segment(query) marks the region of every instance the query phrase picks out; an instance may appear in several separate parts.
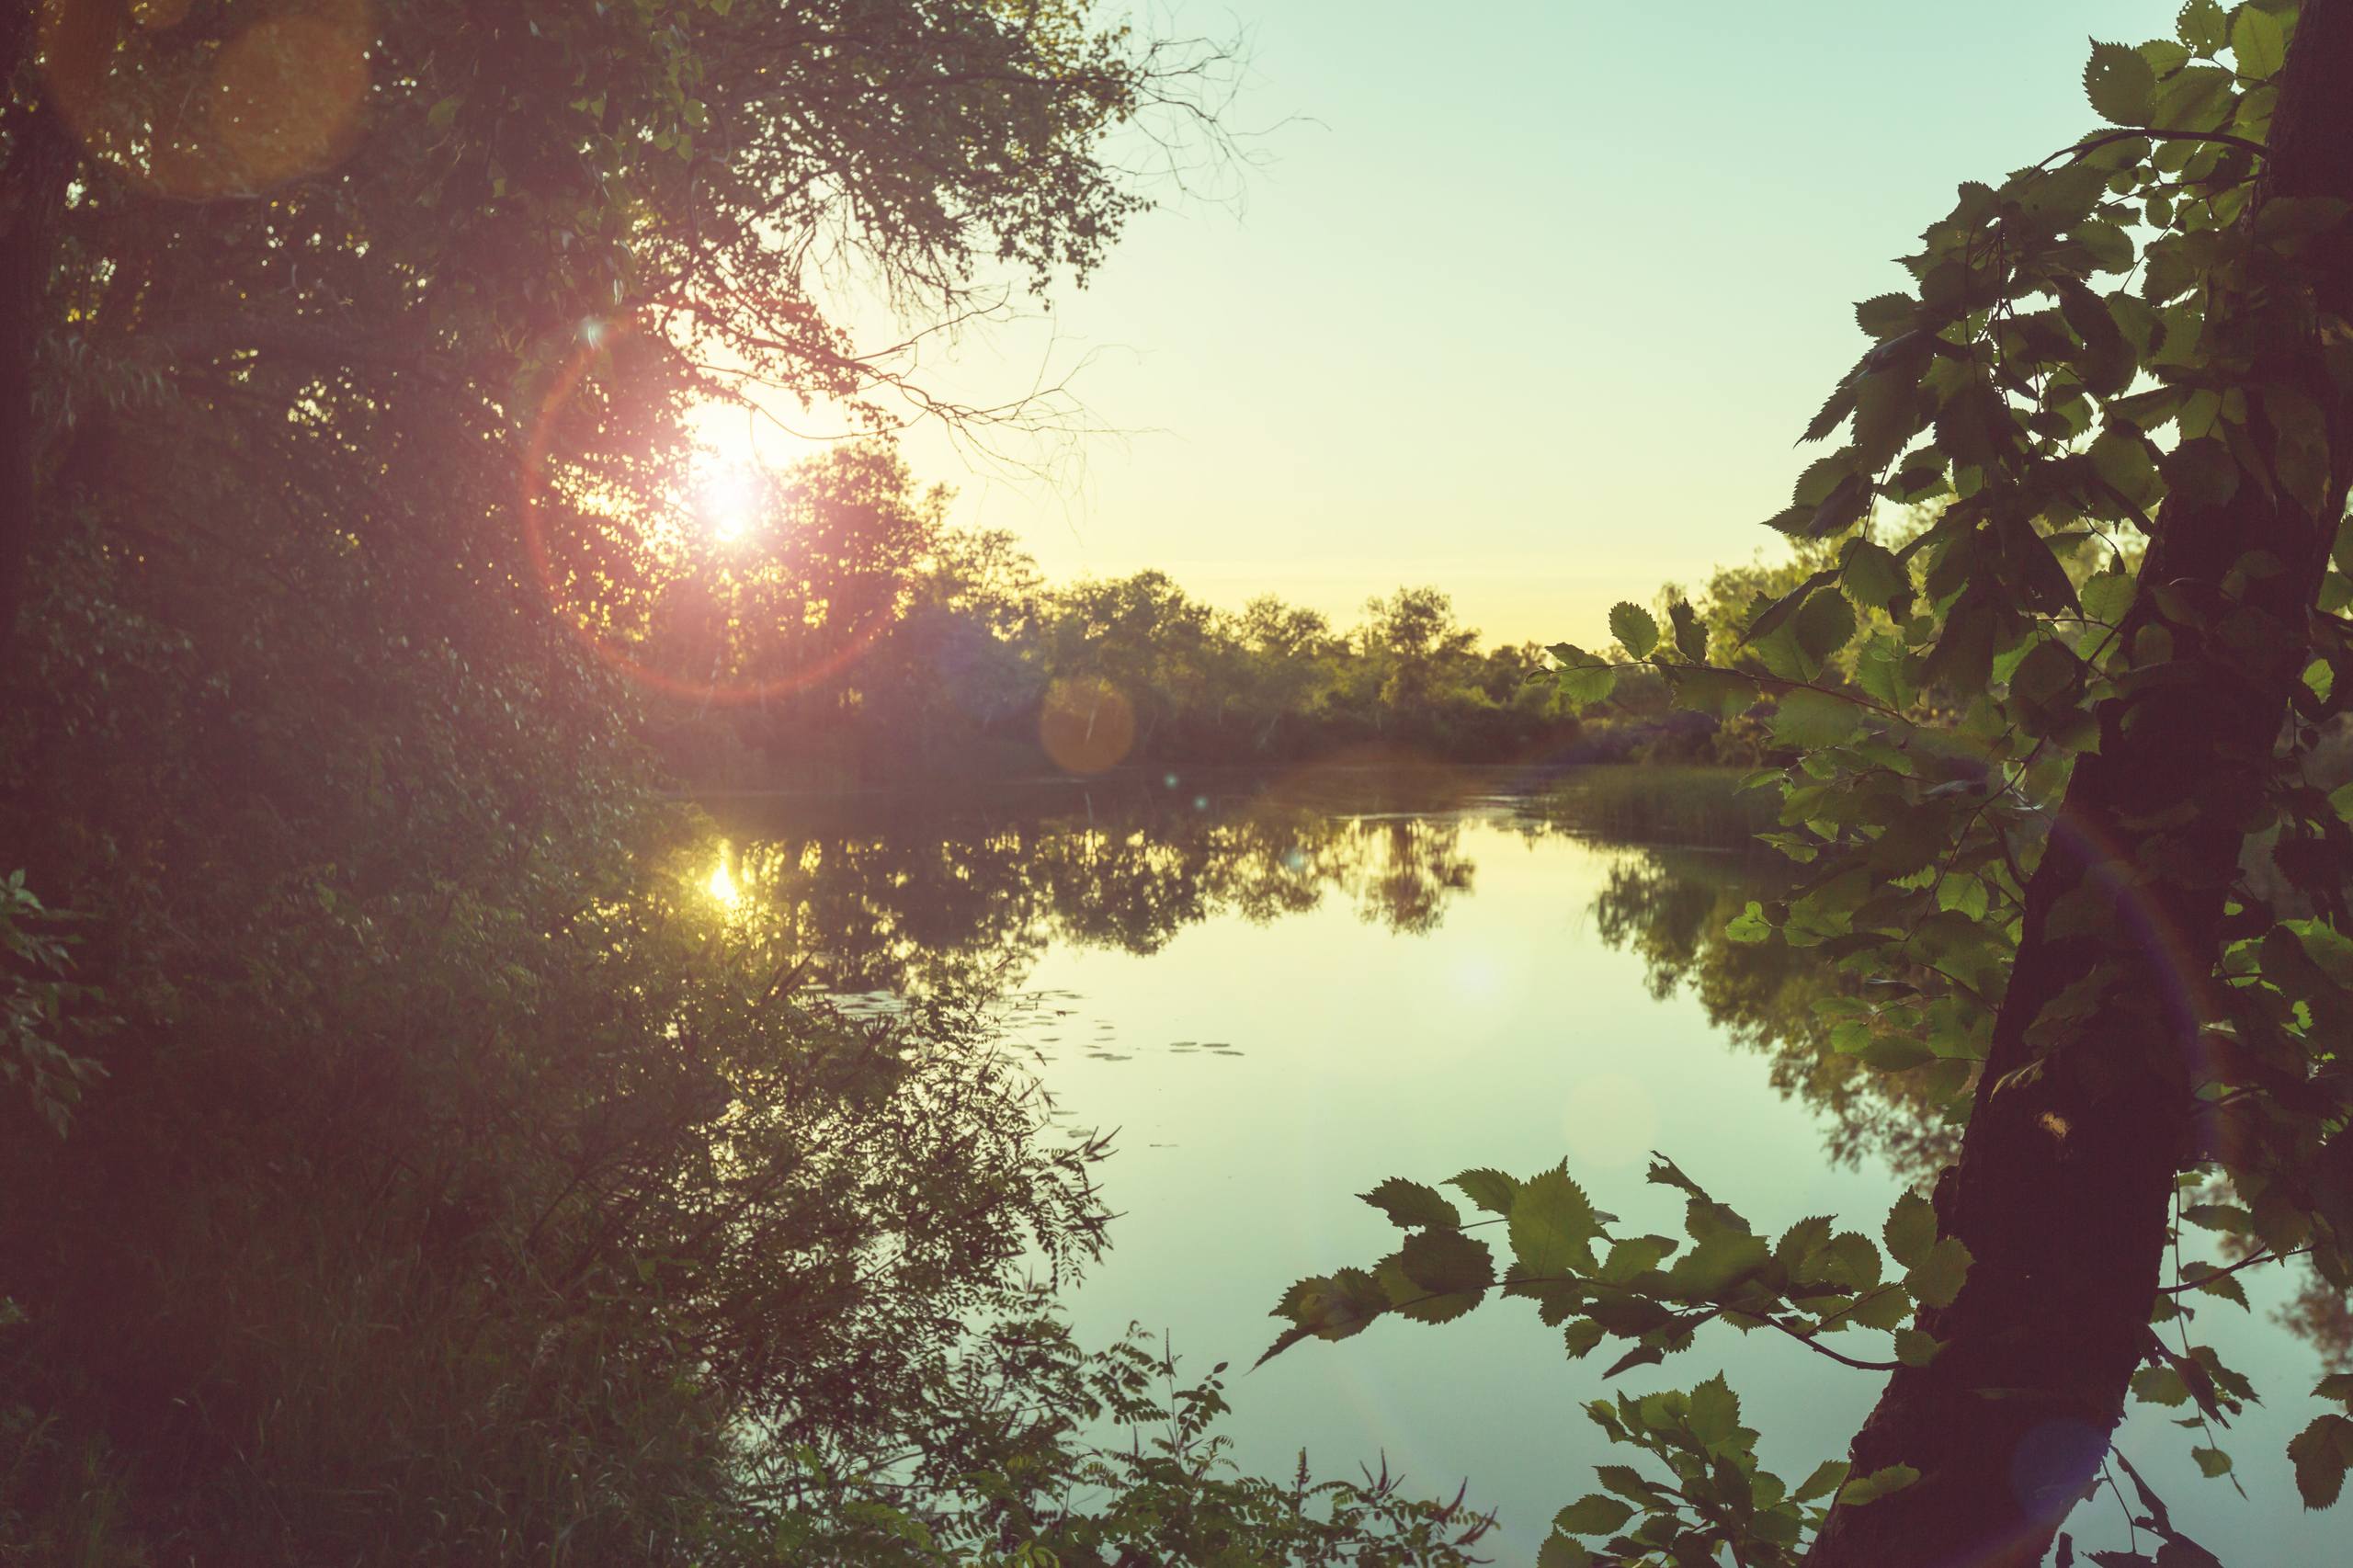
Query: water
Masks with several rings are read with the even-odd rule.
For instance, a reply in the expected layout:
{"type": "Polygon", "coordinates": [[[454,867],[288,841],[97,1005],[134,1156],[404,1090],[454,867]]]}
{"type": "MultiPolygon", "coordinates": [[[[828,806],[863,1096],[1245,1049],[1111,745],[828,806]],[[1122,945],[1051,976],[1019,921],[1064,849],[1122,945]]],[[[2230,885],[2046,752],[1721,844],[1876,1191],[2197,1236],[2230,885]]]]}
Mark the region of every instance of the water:
{"type": "MultiPolygon", "coordinates": [[[[1166,1333],[1186,1367],[1249,1366],[1276,1332],[1267,1310],[1292,1279],[1382,1256],[1398,1233],[1356,1195],[1393,1175],[1436,1183],[1469,1165],[1530,1173],[1563,1158],[1597,1202],[1639,1228],[1679,1234],[1680,1201],[1642,1179],[1649,1151],[1663,1151],[1768,1233],[1822,1212],[1873,1232],[1903,1180],[1933,1171],[1949,1135],[1875,1079],[1811,1048],[1809,1002],[1820,977],[1784,953],[1722,943],[1722,923],[1773,868],[1733,851],[1627,842],[1606,828],[1675,826],[1739,841],[1724,780],[1671,781],[1631,772],[1533,782],[1506,775],[1330,769],[1272,782],[1157,778],[939,800],[725,801],[714,887],[757,889],[828,954],[825,980],[854,1010],[934,987],[990,987],[1008,1037],[1029,1050],[1072,1124],[1120,1130],[1106,1176],[1114,1248],[1070,1300],[1081,1334],[1099,1343],[1135,1323],[1166,1333]]],[[[1438,1327],[1386,1319],[1344,1344],[1305,1343],[1231,1385],[1239,1461],[1286,1475],[1302,1446],[1326,1474],[1366,1461],[1502,1512],[1499,1561],[1529,1562],[1556,1507],[1592,1489],[1595,1462],[1627,1462],[1583,1416],[1607,1358],[1571,1363],[1526,1302],[1492,1300],[1468,1319],[1438,1327]]],[[[2120,1442],[2188,1528],[2237,1567],[2336,1561],[2335,1516],[2301,1510],[2282,1449],[2319,1406],[2304,1397],[2322,1369],[2315,1348],[2269,1321],[2301,1277],[2267,1267],[2246,1273],[2255,1315],[2210,1301],[2198,1326],[2269,1401],[2224,1434],[2250,1500],[2200,1476],[2170,1411],[2139,1407],[2120,1442]]],[[[1615,1385],[1640,1392],[1728,1372],[1768,1466],[1792,1481],[1843,1450],[1881,1384],[1775,1335],[1719,1332],[1615,1385]]],[[[2079,1547],[2125,1545],[2122,1510],[2106,1494],[2074,1516],[2079,1547]]],[[[1848,1355],[1883,1355],[1850,1335],[1848,1355]]]]}

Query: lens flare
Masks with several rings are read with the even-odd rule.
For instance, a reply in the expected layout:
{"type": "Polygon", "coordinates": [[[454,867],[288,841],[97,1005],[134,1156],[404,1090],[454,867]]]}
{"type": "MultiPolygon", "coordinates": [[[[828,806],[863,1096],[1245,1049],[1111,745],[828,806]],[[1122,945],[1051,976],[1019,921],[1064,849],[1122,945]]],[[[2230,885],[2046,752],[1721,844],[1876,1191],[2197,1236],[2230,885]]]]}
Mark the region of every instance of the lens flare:
{"type": "Polygon", "coordinates": [[[1040,740],[1051,758],[1068,773],[1097,774],[1116,766],[1127,756],[1137,738],[1134,709],[1125,695],[1107,682],[1090,678],[1056,681],[1048,690],[1040,716],[1040,740]]]}
{"type": "Polygon", "coordinates": [[[835,678],[858,664],[889,629],[891,618],[877,614],[848,629],[834,646],[773,676],[699,678],[658,669],[645,660],[642,644],[614,631],[609,606],[599,602],[594,572],[579,569],[575,538],[554,530],[574,521],[550,475],[550,454],[559,414],[594,371],[630,337],[648,329],[624,320],[592,318],[579,330],[580,347],[552,381],[535,420],[517,477],[517,508],[525,550],[550,611],[570,634],[610,669],[646,688],[683,700],[729,706],[764,703],[835,678]]]}
{"type": "Polygon", "coordinates": [[[729,462],[713,465],[697,480],[693,498],[693,510],[708,534],[716,541],[727,544],[739,543],[753,536],[760,527],[768,489],[764,476],[748,464],[729,462]]]}

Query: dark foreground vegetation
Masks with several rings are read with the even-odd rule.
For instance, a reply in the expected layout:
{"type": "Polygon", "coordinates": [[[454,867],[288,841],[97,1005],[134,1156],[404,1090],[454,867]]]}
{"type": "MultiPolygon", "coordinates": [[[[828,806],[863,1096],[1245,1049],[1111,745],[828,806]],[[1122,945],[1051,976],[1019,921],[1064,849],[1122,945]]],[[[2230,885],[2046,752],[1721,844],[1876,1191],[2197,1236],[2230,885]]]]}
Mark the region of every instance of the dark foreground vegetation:
{"type": "MultiPolygon", "coordinates": [[[[1239,1476],[1220,1459],[1221,1377],[1070,1340],[1052,1293],[1106,1239],[1093,1165],[958,996],[859,1022],[811,1000],[805,937],[710,920],[644,743],[760,749],[805,725],[848,760],[1011,740],[1079,773],[1152,756],[1282,755],[1368,737],[1498,756],[1567,733],[1557,702],[1688,711],[1695,748],[1776,757],[1789,885],[1692,918],[1840,978],[1807,1001],[1845,1079],[1895,1074],[1926,1136],[1893,1152],[1941,1175],[1881,1220],[1752,1219],[1664,1158],[1652,1174],[1687,1201],[1682,1236],[1633,1234],[1559,1167],[1378,1187],[1399,1248],[1284,1292],[1276,1352],[1394,1316],[1438,1324],[1508,1295],[1617,1373],[1682,1355],[1724,1326],[1783,1335],[1887,1386],[1847,1460],[1776,1478],[1722,1376],[1588,1410],[1631,1459],[1560,1515],[1544,1562],[2011,1568],[2072,1555],[2069,1512],[2117,1463],[2139,1534],[2101,1565],[2210,1563],[2109,1442],[2128,1397],[2177,1410],[2210,1476],[2234,1473],[2223,1425],[2256,1392],[2197,1335],[2245,1265],[2298,1259],[2330,1290],[2353,1283],[2352,801],[2313,770],[2353,699],[2344,519],[2353,432],[2353,0],[2191,0],[2168,40],[2095,48],[2086,86],[2104,128],[1996,185],[1967,185],[1908,264],[1915,286],[1859,308],[1871,347],[1807,432],[1832,440],[1775,524],[1800,541],[1796,582],[1613,613],[1610,650],[1479,654],[1434,595],[1401,594],[1345,635],[1279,606],[1211,617],[1155,577],[1042,590],[997,540],[892,532],[938,522],[884,448],[847,449],[779,493],[821,555],[698,532],[688,411],[752,383],[884,426],[929,400],[904,358],[865,355],[824,308],[836,262],[940,322],[988,314],[991,276],[1044,287],[1087,273],[1135,209],[1133,148],[1217,144],[1218,50],[1101,28],[1079,5],[642,0],[605,6],[293,0],[269,7],[52,0],[0,18],[0,1554],[23,1563],[1454,1562],[1483,1522],[1395,1487],[1239,1476]]],[[[2353,1459],[2353,1378],[2334,1375],[2284,1459],[2308,1506],[2335,1504],[2353,1459]]],[[[1791,998],[1681,935],[1658,958],[1754,981],[1778,1039],[1791,998]]]]}
{"type": "Polygon", "coordinates": [[[1217,51],[1097,30],[1078,7],[953,4],[480,6],[434,0],[153,6],[94,2],[9,6],[0,30],[0,1562],[87,1565],[1453,1561],[1480,1521],[1380,1485],[1241,1477],[1221,1459],[1217,1375],[1163,1364],[1146,1343],[1074,1345],[1054,1297],[1105,1241],[1095,1142],[1050,1129],[1039,1088],[952,998],[885,1025],[842,1020],[798,990],[799,952],[729,935],[679,877],[700,824],[663,799],[637,733],[649,686],[565,617],[583,571],[626,608],[649,583],[625,534],[591,560],[567,551],[618,509],[652,538],[688,458],[680,413],[745,375],[875,412],[904,383],[825,322],[800,245],[823,234],[888,286],[945,315],[982,308],[982,257],[1025,278],[1085,272],[1133,207],[1101,139],[1142,115],[1210,136],[1217,51]]]}

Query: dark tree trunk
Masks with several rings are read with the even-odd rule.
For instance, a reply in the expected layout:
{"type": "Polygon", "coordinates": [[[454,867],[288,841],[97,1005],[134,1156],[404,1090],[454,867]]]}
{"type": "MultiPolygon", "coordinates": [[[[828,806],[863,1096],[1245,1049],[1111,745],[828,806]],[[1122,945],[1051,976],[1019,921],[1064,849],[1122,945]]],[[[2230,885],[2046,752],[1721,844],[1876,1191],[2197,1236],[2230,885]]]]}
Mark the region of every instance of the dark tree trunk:
{"type": "MultiPolygon", "coordinates": [[[[1962,1239],[1976,1260],[1959,1300],[1921,1322],[1947,1346],[1931,1366],[1897,1371],[1851,1449],[1857,1474],[1904,1462],[1922,1471],[1917,1483],[1861,1506],[1835,1508],[1807,1561],[1812,1568],[2021,1568],[2042,1562],[2062,1520],[2098,1465],[2149,1338],[2177,1172],[2196,1158],[2190,1093],[2219,952],[2224,899],[2310,645],[2310,618],[2353,460],[2353,415],[2306,344],[2256,374],[2298,381],[2329,414],[2332,476],[2320,518],[2243,474],[2235,498],[2222,507],[2166,506],[2144,564],[2140,615],[2171,631],[2179,678],[2106,705],[2100,750],[2079,760],[2045,853],[2028,887],[2021,941],[1959,1161],[1939,1181],[1936,1202],[1945,1233],[1962,1239]],[[2046,1004],[2103,963],[2117,969],[2094,1017],[2037,1072],[2026,1032],[2046,1004]],[[2225,611],[2256,613],[2280,633],[2266,657],[2223,642],[2214,630],[2225,611]],[[2245,552],[2267,549],[2287,568],[2226,600],[2224,579],[2245,552]],[[2154,604],[2156,584],[2175,589],[2177,619],[2154,604]],[[2055,928],[2053,906],[2086,889],[2055,928]]],[[[2353,194],[2353,0],[2305,0],[2281,85],[2270,159],[2256,197],[2353,194]]],[[[2353,267],[2339,252],[2324,278],[2324,309],[2353,305],[2353,267]]]]}
{"type": "MultiPolygon", "coordinates": [[[[35,375],[35,351],[45,324],[44,308],[70,148],[53,110],[44,102],[28,106],[14,127],[0,187],[0,660],[4,660],[28,593],[40,511],[35,375]]],[[[0,40],[0,72],[12,77],[31,46],[30,6],[0,40]]]]}

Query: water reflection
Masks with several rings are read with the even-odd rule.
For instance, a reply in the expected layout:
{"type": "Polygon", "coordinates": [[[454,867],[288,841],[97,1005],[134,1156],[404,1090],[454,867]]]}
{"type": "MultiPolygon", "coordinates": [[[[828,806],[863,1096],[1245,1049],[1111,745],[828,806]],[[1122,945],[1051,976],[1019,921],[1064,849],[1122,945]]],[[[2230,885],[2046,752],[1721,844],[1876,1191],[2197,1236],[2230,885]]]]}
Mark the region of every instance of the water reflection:
{"type": "Polygon", "coordinates": [[[1441,925],[1448,903],[1473,888],[1459,815],[1336,810],[1331,799],[1230,787],[1219,794],[1141,786],[1120,791],[1009,792],[943,811],[936,801],[722,803],[729,835],[718,845],[708,888],[731,911],[756,912],[755,939],[774,945],[779,959],[806,954],[807,983],[856,1001],[976,993],[1016,998],[1037,957],[1053,944],[1154,954],[1183,929],[1224,915],[1261,925],[1346,900],[1362,921],[1404,934],[1427,933],[1441,925]]]}

